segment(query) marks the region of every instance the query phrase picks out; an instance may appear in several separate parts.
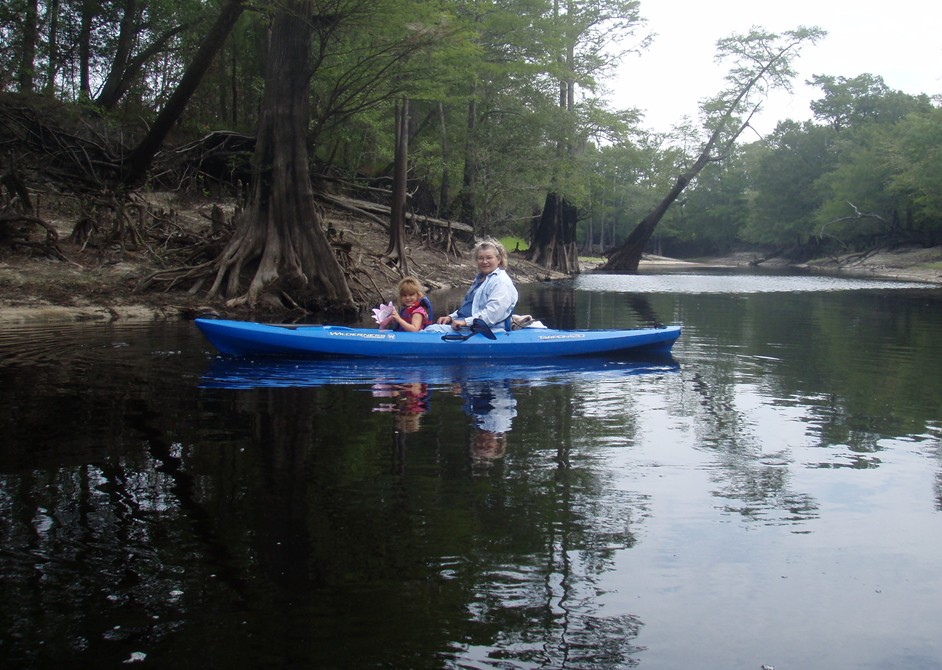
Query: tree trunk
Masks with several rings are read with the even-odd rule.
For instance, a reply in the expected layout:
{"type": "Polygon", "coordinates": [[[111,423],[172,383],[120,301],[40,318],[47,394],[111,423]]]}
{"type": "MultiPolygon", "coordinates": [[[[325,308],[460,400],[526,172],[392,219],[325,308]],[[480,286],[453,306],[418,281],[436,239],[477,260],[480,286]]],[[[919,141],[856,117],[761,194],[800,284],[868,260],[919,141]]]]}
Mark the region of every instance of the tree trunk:
{"type": "MultiPolygon", "coordinates": [[[[185,25],[176,25],[155,38],[132,57],[133,48],[145,28],[140,25],[136,16],[122,20],[118,55],[115,59],[106,82],[95,103],[103,109],[110,110],[116,106],[131,87],[149,60],[167,49],[172,39],[184,30],[185,25]],[[129,39],[125,39],[124,30],[133,31],[129,39]]],[[[128,13],[135,4],[134,0],[128,0],[128,13]]],[[[222,13],[227,12],[224,6],[222,13]]],[[[199,54],[194,60],[199,58],[199,54]]]]}
{"type": "Polygon", "coordinates": [[[473,226],[476,217],[474,200],[477,186],[476,157],[477,148],[476,143],[476,104],[475,99],[476,91],[473,87],[468,104],[468,108],[464,162],[464,170],[462,190],[460,194],[460,203],[458,220],[473,226]]]}
{"type": "Polygon", "coordinates": [[[51,0],[49,4],[49,8],[47,13],[49,20],[47,56],[47,71],[45,89],[45,94],[50,97],[55,96],[55,83],[59,65],[58,38],[59,0],[51,0]]]}
{"type": "Polygon", "coordinates": [[[621,273],[636,273],[644,250],[660,221],[670,206],[683,190],[692,178],[689,171],[678,177],[669,193],[636,227],[624,242],[608,254],[608,258],[605,264],[598,269],[603,271],[621,273]]]}
{"type": "Polygon", "coordinates": [[[397,105],[396,114],[396,143],[393,173],[391,217],[389,240],[385,255],[396,261],[403,275],[409,275],[409,266],[408,257],[405,250],[405,219],[407,195],[408,152],[409,136],[409,98],[403,97],[401,105],[397,105]]]}
{"type": "Polygon", "coordinates": [[[447,133],[444,105],[439,101],[438,107],[440,126],[441,147],[443,168],[439,198],[436,216],[441,217],[446,210],[450,195],[450,174],[448,166],[451,151],[447,133]]]}
{"type": "Polygon", "coordinates": [[[748,120],[744,122],[725,140],[722,151],[717,155],[713,156],[713,149],[720,140],[725,123],[731,116],[736,106],[732,106],[724,118],[724,122],[718,125],[703,148],[696,161],[685,171],[677,177],[669,192],[655,208],[644,217],[624,242],[607,255],[608,261],[598,270],[610,272],[633,273],[637,272],[644,249],[654,232],[658,224],[672,203],[676,200],[686,187],[709,163],[723,160],[745,128],[748,127],[748,120]]]}
{"type": "Polygon", "coordinates": [[[578,209],[557,193],[549,193],[546,198],[543,210],[533,236],[528,254],[528,260],[544,267],[568,274],[578,274],[580,270],[575,235],[578,209]]]}
{"type": "Polygon", "coordinates": [[[38,0],[29,0],[25,4],[22,22],[22,41],[20,47],[20,61],[17,75],[18,89],[20,93],[32,93],[34,86],[36,47],[38,39],[38,0]]]}
{"type": "Polygon", "coordinates": [[[106,80],[95,102],[96,105],[105,109],[112,109],[120,97],[121,84],[125,74],[136,32],[135,27],[137,23],[137,0],[125,0],[123,13],[118,34],[117,48],[106,80]]]}
{"type": "MultiPolygon", "coordinates": [[[[568,274],[580,273],[576,240],[576,226],[578,219],[578,209],[564,196],[556,192],[549,192],[545,200],[544,210],[528,251],[528,259],[546,268],[568,274]]],[[[572,114],[575,104],[575,84],[572,73],[575,66],[575,42],[570,40],[558,59],[561,71],[568,74],[558,80],[558,105],[564,115],[572,114]]],[[[577,153],[570,136],[557,142],[557,154],[562,161],[572,159],[577,153]]],[[[553,15],[558,20],[562,19],[558,0],[554,2],[553,15]]],[[[569,0],[567,4],[567,16],[574,16],[573,3],[569,0]]],[[[554,173],[552,181],[554,185],[559,183],[554,173]]]]}
{"type": "Polygon", "coordinates": [[[79,60],[79,96],[81,100],[91,100],[90,72],[91,50],[91,29],[94,13],[94,0],[83,0],[81,7],[81,16],[78,40],[79,60]]]}
{"type": "Polygon", "coordinates": [[[356,307],[344,274],[323,229],[314,199],[309,170],[307,139],[309,112],[311,28],[312,1],[293,0],[280,9],[273,22],[254,164],[253,186],[249,203],[239,218],[236,233],[219,258],[217,276],[209,294],[230,297],[229,304],[282,309],[286,307],[352,315],[356,307]],[[243,271],[255,272],[245,294],[241,292],[243,271]]]}
{"type": "Polygon", "coordinates": [[[123,181],[125,185],[130,187],[137,186],[143,181],[153,159],[168,134],[183,113],[189,100],[193,95],[218,52],[220,51],[233,27],[244,10],[244,0],[228,0],[221,10],[219,15],[181,79],[165,105],[161,110],[146,136],[130,156],[123,181]]]}

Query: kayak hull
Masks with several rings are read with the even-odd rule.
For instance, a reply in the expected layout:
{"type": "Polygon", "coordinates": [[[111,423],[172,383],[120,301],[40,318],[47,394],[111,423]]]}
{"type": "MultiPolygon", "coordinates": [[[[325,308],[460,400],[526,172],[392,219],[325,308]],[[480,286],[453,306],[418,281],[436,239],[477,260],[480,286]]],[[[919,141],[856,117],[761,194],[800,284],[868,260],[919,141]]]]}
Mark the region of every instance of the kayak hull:
{"type": "Polygon", "coordinates": [[[235,356],[295,356],[439,359],[518,359],[576,356],[623,355],[637,353],[668,353],[681,333],[680,326],[626,330],[559,330],[543,328],[528,328],[507,332],[497,331],[493,340],[477,333],[464,340],[446,340],[438,333],[420,332],[416,333],[326,325],[310,326],[260,324],[251,322],[200,318],[195,320],[196,325],[213,346],[223,354],[235,356]]]}

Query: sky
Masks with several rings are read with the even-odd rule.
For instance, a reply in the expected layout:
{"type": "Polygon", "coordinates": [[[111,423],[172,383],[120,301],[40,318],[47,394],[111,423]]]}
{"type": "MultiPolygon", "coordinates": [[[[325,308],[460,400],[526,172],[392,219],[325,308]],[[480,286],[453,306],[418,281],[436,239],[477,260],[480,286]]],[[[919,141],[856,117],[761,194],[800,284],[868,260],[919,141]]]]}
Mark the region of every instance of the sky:
{"type": "Polygon", "coordinates": [[[891,2],[854,2],[842,0],[641,0],[641,15],[647,20],[646,29],[657,34],[651,47],[639,56],[627,55],[610,84],[611,93],[607,96],[614,108],[637,107],[645,112],[643,126],[656,131],[667,131],[687,116],[697,120],[699,100],[723,89],[726,67],[714,63],[716,41],[733,33],[744,34],[754,25],[776,33],[802,26],[818,26],[829,34],[815,45],[806,45],[794,66],[798,74],[793,83],[793,94],[779,93],[771,95],[754,124],[761,135],[772,131],[779,120],[788,119],[799,121],[811,119],[810,102],[821,97],[821,90],[803,83],[816,74],[850,78],[866,73],[881,76],[889,88],[911,94],[942,95],[942,4],[931,0],[895,0],[891,2]]]}

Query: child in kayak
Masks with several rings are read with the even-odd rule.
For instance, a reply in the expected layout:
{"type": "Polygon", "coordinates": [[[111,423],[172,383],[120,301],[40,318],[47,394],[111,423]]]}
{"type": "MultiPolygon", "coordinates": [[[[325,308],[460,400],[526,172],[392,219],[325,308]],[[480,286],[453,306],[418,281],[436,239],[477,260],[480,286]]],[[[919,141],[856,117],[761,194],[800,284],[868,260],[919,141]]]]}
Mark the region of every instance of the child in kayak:
{"type": "Polygon", "coordinates": [[[405,277],[400,281],[398,287],[400,308],[379,323],[380,330],[398,330],[412,332],[418,332],[422,330],[432,322],[432,308],[430,300],[424,295],[420,282],[414,277],[405,277]]]}

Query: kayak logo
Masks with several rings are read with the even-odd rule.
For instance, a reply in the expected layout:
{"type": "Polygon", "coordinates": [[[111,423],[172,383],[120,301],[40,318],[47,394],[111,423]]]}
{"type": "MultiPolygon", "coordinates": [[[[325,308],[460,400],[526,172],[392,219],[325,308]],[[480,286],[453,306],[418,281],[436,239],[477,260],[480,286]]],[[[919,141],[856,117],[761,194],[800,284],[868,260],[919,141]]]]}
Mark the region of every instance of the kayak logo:
{"type": "Polygon", "coordinates": [[[540,340],[562,340],[579,339],[583,339],[587,336],[582,333],[569,333],[567,334],[543,335],[538,336],[540,340]]]}
{"type": "Polygon", "coordinates": [[[376,340],[395,340],[395,334],[390,332],[384,332],[368,333],[345,331],[329,331],[329,335],[341,337],[352,337],[361,339],[376,340]]]}

